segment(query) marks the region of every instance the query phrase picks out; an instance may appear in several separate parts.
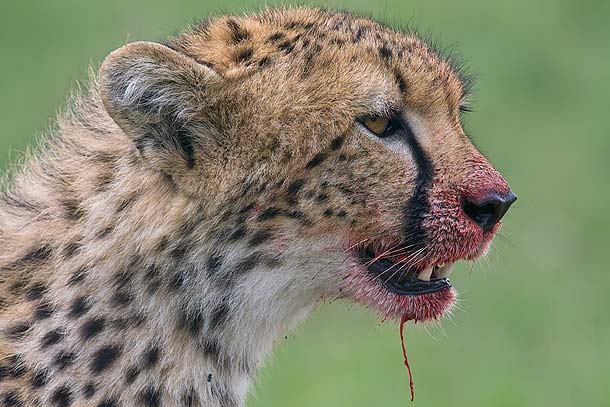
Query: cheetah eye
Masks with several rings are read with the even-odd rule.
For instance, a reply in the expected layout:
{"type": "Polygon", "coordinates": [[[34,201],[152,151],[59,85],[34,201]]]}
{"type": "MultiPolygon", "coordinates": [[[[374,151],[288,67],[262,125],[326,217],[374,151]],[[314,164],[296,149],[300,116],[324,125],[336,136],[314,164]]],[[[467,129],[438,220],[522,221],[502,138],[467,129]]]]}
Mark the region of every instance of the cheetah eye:
{"type": "Polygon", "coordinates": [[[402,127],[399,120],[395,118],[389,117],[383,117],[368,115],[362,117],[358,119],[368,130],[380,138],[384,138],[392,135],[398,131],[402,127]]]}

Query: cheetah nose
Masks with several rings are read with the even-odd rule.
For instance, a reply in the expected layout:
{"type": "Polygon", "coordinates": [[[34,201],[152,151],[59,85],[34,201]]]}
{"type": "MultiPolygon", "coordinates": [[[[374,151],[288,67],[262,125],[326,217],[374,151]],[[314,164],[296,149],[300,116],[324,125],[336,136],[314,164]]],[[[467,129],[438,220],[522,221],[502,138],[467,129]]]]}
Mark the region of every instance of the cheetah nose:
{"type": "Polygon", "coordinates": [[[462,208],[467,216],[485,231],[490,231],[500,220],[508,210],[511,205],[516,201],[517,196],[511,191],[504,195],[500,195],[496,193],[491,193],[481,199],[474,199],[462,198],[462,208]]]}

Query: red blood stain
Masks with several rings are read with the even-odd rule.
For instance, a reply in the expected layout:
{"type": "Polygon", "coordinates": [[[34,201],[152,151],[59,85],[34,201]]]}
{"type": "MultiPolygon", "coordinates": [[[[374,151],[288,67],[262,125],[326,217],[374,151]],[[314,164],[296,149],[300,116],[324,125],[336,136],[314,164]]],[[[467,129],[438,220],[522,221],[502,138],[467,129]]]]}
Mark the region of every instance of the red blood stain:
{"type": "Polygon", "coordinates": [[[405,314],[402,315],[400,326],[400,335],[404,360],[404,365],[407,367],[409,376],[409,382],[411,398],[411,402],[415,401],[414,400],[414,385],[412,373],[408,360],[404,340],[404,324],[408,321],[412,319],[405,314]]]}

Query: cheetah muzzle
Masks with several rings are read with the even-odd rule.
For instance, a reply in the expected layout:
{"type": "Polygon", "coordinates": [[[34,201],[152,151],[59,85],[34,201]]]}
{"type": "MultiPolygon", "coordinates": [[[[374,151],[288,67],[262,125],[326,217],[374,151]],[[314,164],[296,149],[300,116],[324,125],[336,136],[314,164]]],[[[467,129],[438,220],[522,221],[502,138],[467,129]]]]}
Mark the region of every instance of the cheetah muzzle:
{"type": "Polygon", "coordinates": [[[75,92],[53,133],[15,174],[0,200],[0,404],[14,406],[124,406],[235,407],[244,405],[249,385],[277,338],[283,337],[321,303],[337,299],[356,301],[376,311],[383,319],[438,320],[452,305],[457,295],[448,278],[454,263],[484,255],[515,197],[507,183],[470,141],[462,125],[462,113],[468,110],[469,80],[457,67],[415,36],[351,14],[308,8],[269,10],[245,17],[224,16],[203,22],[164,43],[132,42],[111,53],[91,79],[88,91],[75,92]]]}

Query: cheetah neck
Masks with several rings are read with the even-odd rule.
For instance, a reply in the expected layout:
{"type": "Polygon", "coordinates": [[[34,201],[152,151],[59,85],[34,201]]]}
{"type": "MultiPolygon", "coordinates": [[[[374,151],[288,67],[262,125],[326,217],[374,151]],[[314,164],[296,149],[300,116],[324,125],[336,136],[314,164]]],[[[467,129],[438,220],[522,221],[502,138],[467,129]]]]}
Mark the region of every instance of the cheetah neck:
{"type": "MultiPolygon", "coordinates": [[[[56,384],[71,383],[70,396],[77,405],[126,400],[165,400],[165,405],[242,406],[251,381],[275,340],[308,315],[323,293],[324,278],[315,283],[295,272],[307,256],[298,245],[285,244],[280,248],[265,244],[263,235],[255,232],[249,222],[257,214],[254,207],[201,206],[181,193],[164,175],[139,166],[137,155],[111,123],[103,122],[95,132],[85,132],[80,126],[79,145],[89,152],[77,154],[74,149],[51,147],[56,160],[33,160],[23,175],[19,175],[6,203],[0,210],[2,245],[7,248],[0,256],[0,265],[6,278],[0,283],[7,300],[0,304],[2,332],[16,331],[0,340],[0,369],[19,366],[24,380],[45,377],[37,396],[47,401],[56,396],[56,384]]],[[[9,389],[14,381],[0,382],[0,389],[9,389]]],[[[327,259],[320,259],[321,268],[327,259]]]]}

